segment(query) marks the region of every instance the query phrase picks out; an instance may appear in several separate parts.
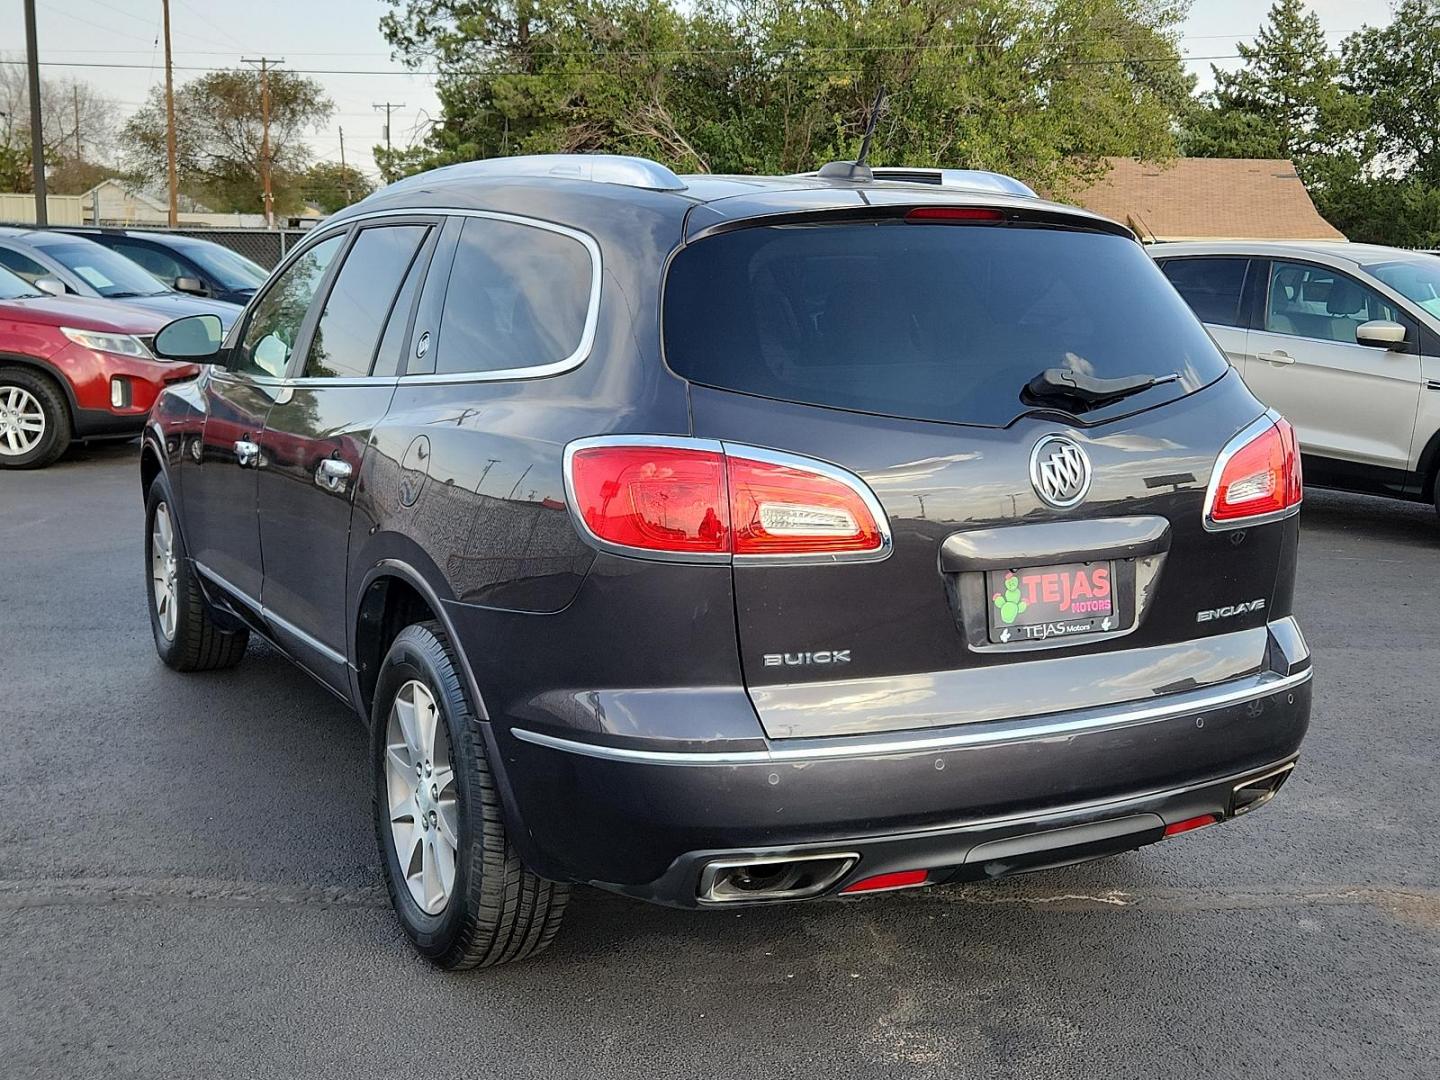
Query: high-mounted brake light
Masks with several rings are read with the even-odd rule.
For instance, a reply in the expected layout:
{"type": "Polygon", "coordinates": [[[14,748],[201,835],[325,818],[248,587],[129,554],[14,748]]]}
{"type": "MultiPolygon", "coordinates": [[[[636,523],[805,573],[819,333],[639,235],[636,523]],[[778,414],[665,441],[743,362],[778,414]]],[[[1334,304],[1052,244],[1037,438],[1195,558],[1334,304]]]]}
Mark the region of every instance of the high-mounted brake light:
{"type": "Polygon", "coordinates": [[[603,547],[625,554],[686,561],[829,562],[874,560],[888,557],[891,542],[888,521],[876,498],[858,477],[827,463],[779,452],[700,439],[621,436],[582,440],[567,447],[565,469],[570,506],[584,532],[603,547]]]}
{"type": "Polygon", "coordinates": [[[1303,497],[1301,459],[1294,430],[1288,422],[1272,411],[1245,429],[1226,446],[1218,458],[1206,497],[1204,524],[1211,531],[1246,527],[1281,519],[1297,512],[1303,497]]]}
{"type": "Polygon", "coordinates": [[[909,222],[957,222],[980,223],[998,223],[1006,220],[1003,211],[994,208],[974,207],[929,206],[913,209],[907,212],[905,220],[909,222]]]}

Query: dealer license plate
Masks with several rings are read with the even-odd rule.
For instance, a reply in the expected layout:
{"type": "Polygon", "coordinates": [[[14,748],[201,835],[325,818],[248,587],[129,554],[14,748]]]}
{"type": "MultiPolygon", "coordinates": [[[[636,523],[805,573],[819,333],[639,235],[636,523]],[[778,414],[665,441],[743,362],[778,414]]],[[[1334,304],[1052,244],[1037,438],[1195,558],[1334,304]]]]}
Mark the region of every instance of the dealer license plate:
{"type": "Polygon", "coordinates": [[[1021,641],[1035,641],[1112,631],[1119,628],[1113,594],[1113,565],[1109,560],[987,571],[987,598],[989,641],[998,645],[1021,641]]]}

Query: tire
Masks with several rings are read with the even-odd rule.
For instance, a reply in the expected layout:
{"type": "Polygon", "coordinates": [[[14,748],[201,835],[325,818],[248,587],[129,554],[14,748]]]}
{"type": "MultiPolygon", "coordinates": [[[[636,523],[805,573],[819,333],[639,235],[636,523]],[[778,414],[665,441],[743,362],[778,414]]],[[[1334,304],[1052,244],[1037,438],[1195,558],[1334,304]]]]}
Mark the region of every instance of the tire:
{"type": "Polygon", "coordinates": [[[205,605],[195,573],[186,555],[181,536],[175,525],[168,490],[161,477],[156,477],[149,489],[146,506],[145,552],[148,610],[157,652],[165,665],[182,672],[208,671],[233,667],[242,659],[248,642],[248,630],[225,631],[214,623],[205,605]],[[168,529],[168,556],[162,538],[168,529]],[[165,603],[157,602],[157,594],[165,603]]]}
{"type": "Polygon", "coordinates": [[[48,376],[17,366],[0,367],[0,468],[42,468],[53,463],[65,452],[72,440],[72,424],[68,403],[61,388],[48,376]]]}
{"type": "Polygon", "coordinates": [[[546,880],[526,870],[506,835],[499,792],[489,764],[481,729],[467,701],[443,631],[436,622],[411,624],[396,637],[379,672],[372,716],[373,805],[377,840],[389,894],[400,924],[418,952],[443,969],[461,969],[492,966],[531,957],[547,948],[559,930],[570,886],[546,880]],[[443,889],[446,848],[452,849],[450,888],[443,889]],[[433,715],[427,755],[423,717],[433,715]],[[402,718],[408,708],[414,720],[408,736],[402,718]],[[419,819],[433,814],[434,826],[424,828],[419,819]],[[427,889],[431,869],[439,892],[427,889]],[[443,768],[446,755],[451,766],[447,777],[443,768]]]}

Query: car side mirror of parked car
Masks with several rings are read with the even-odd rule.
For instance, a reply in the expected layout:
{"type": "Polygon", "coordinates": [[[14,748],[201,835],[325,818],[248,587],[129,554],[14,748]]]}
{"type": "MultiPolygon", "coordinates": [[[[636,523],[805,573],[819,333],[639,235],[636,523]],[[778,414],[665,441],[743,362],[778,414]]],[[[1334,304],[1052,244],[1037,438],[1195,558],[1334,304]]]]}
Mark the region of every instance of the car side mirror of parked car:
{"type": "Polygon", "coordinates": [[[166,359],[208,363],[216,362],[225,335],[220,318],[213,314],[200,314],[179,318],[165,325],[154,337],[153,350],[157,356],[166,359]]]}
{"type": "Polygon", "coordinates": [[[1406,330],[1402,324],[1387,320],[1372,320],[1359,325],[1356,330],[1356,339],[1359,344],[1390,350],[1400,350],[1406,345],[1406,330]]]}
{"type": "Polygon", "coordinates": [[[36,288],[45,293],[54,296],[64,296],[68,290],[62,280],[57,277],[47,275],[36,278],[33,283],[36,288]]]}
{"type": "Polygon", "coordinates": [[[175,278],[173,282],[173,288],[181,292],[201,296],[208,296],[210,292],[202,280],[196,277],[183,275],[175,278]]]}

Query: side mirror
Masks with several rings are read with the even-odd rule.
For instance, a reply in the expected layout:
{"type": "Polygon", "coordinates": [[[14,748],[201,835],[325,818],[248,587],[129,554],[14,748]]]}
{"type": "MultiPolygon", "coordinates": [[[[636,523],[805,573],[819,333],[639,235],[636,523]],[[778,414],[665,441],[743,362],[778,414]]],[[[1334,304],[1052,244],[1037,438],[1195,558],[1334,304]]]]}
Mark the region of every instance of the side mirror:
{"type": "Polygon", "coordinates": [[[1359,325],[1356,329],[1357,344],[1386,349],[1392,351],[1402,349],[1406,343],[1406,329],[1402,324],[1387,320],[1372,320],[1359,325]]]}
{"type": "Polygon", "coordinates": [[[200,314],[180,318],[165,325],[155,336],[153,346],[154,353],[163,359],[205,362],[212,362],[219,353],[224,336],[223,326],[219,317],[213,314],[200,314]]]}
{"type": "Polygon", "coordinates": [[[211,293],[202,280],[196,277],[183,275],[173,279],[173,288],[181,292],[201,296],[207,296],[211,293]]]}
{"type": "Polygon", "coordinates": [[[66,295],[67,289],[62,280],[57,277],[47,275],[36,278],[33,282],[34,286],[42,292],[57,297],[66,295]]]}

